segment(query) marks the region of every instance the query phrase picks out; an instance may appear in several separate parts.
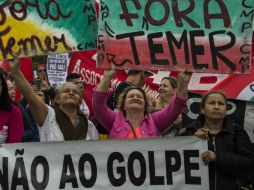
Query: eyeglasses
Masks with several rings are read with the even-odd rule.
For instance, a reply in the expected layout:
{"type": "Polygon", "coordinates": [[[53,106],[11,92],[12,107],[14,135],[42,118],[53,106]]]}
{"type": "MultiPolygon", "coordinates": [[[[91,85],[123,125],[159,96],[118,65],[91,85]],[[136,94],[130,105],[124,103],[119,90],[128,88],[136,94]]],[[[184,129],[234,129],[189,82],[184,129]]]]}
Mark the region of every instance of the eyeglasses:
{"type": "Polygon", "coordinates": [[[44,72],[46,72],[46,69],[39,69],[38,71],[39,73],[44,72]]]}

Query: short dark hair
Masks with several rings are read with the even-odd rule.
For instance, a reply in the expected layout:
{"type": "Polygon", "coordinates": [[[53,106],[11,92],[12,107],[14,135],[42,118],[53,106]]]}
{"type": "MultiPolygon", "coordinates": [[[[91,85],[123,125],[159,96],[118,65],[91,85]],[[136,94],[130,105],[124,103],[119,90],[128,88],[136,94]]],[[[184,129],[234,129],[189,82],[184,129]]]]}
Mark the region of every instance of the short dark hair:
{"type": "Polygon", "coordinates": [[[38,94],[38,92],[42,92],[45,99],[45,102],[48,106],[50,103],[50,97],[47,92],[40,90],[36,93],[38,94]]]}
{"type": "Polygon", "coordinates": [[[73,79],[79,79],[80,78],[80,74],[76,73],[72,73],[70,74],[66,77],[66,81],[71,81],[73,79]]]}
{"type": "Polygon", "coordinates": [[[0,95],[0,110],[7,111],[7,112],[11,111],[12,104],[13,102],[11,98],[8,93],[8,88],[6,80],[3,75],[4,74],[0,73],[0,79],[2,83],[2,93],[0,95]]]}

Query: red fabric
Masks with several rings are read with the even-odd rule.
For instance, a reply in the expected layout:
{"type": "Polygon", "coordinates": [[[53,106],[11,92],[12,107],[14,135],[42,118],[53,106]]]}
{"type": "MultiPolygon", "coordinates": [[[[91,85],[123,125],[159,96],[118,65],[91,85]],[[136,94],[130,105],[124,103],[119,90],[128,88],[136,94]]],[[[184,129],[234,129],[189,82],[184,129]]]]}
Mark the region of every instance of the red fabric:
{"type": "MultiPolygon", "coordinates": [[[[236,99],[242,91],[252,83],[254,82],[254,67],[253,69],[254,63],[254,32],[253,30],[252,41],[252,63],[251,72],[250,74],[240,75],[231,75],[213,88],[211,89],[214,90],[220,90],[225,92],[229,98],[236,99]]],[[[249,94],[249,99],[246,100],[250,100],[253,96],[253,93],[251,94],[249,94]]]]}
{"type": "MultiPolygon", "coordinates": [[[[102,76],[104,71],[101,69],[96,68],[96,61],[92,57],[96,54],[96,50],[90,50],[92,51],[87,51],[77,52],[73,53],[72,57],[70,61],[70,64],[68,68],[68,74],[73,72],[80,73],[81,78],[84,83],[85,93],[84,91],[83,97],[87,104],[89,108],[91,117],[93,114],[92,107],[92,103],[91,96],[93,87],[94,88],[98,85],[100,81],[100,77],[102,76]]],[[[127,74],[123,71],[121,71],[117,73],[117,74],[114,78],[113,82],[114,86],[118,84],[120,82],[125,80],[127,76],[127,74]]]]}
{"type": "MultiPolygon", "coordinates": [[[[34,81],[33,80],[33,73],[32,62],[32,58],[20,58],[20,68],[26,79],[30,82],[34,81]]],[[[0,66],[1,67],[6,71],[8,72],[9,70],[8,64],[6,60],[4,60],[0,66]]],[[[21,96],[19,92],[17,90],[16,94],[16,98],[17,102],[19,100],[21,96]]]]}
{"type": "Polygon", "coordinates": [[[208,77],[204,77],[200,78],[200,82],[201,84],[205,84],[216,83],[217,81],[217,77],[215,76],[206,76],[208,77]]]}
{"type": "MultiPolygon", "coordinates": [[[[227,94],[228,98],[235,99],[237,98],[242,91],[252,83],[254,82],[254,67],[251,68],[251,72],[250,74],[240,75],[230,75],[224,80],[217,85],[212,88],[212,90],[219,90],[224,92],[227,94]]],[[[253,56],[252,61],[253,63],[254,58],[253,56]]]]}
{"type": "MultiPolygon", "coordinates": [[[[20,68],[26,79],[30,82],[32,82],[33,78],[33,73],[32,62],[32,58],[20,58],[20,68]]],[[[2,64],[3,69],[8,72],[9,69],[8,64],[6,60],[4,60],[2,64]]]]}

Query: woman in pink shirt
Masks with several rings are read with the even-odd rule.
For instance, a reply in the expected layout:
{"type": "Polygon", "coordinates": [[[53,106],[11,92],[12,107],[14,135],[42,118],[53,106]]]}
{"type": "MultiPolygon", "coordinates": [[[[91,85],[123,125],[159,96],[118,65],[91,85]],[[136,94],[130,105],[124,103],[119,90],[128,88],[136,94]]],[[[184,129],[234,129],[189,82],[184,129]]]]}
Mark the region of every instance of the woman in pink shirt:
{"type": "Polygon", "coordinates": [[[108,96],[107,92],[110,85],[110,82],[116,72],[113,68],[110,70],[105,70],[104,75],[100,83],[97,88],[93,93],[93,107],[94,113],[97,119],[109,132],[109,138],[114,139],[139,138],[148,138],[159,137],[161,132],[163,131],[174,122],[186,106],[187,94],[187,90],[189,79],[186,70],[181,72],[179,76],[179,83],[176,91],[176,95],[172,99],[172,103],[160,111],[152,113],[149,113],[148,109],[149,105],[148,100],[144,91],[140,88],[136,87],[132,87],[125,90],[120,97],[118,101],[118,112],[115,112],[108,108],[106,103],[108,96]]]}
{"type": "Polygon", "coordinates": [[[22,115],[20,109],[16,106],[12,104],[12,101],[10,97],[9,97],[7,85],[6,81],[2,74],[0,72],[0,131],[4,130],[3,129],[3,125],[8,127],[7,137],[5,141],[6,142],[3,142],[3,137],[1,143],[13,143],[17,143],[22,141],[23,129],[23,124],[22,115]]]}

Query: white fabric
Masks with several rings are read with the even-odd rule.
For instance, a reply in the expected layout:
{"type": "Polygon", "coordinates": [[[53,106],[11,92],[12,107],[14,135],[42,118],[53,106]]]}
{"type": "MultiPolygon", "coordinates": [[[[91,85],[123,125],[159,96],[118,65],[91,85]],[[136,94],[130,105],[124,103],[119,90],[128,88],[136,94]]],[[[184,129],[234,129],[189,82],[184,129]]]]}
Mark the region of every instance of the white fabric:
{"type": "Polygon", "coordinates": [[[83,98],[80,106],[80,109],[83,114],[85,114],[86,117],[89,118],[90,112],[88,107],[85,101],[84,100],[83,98]]]}
{"type": "MultiPolygon", "coordinates": [[[[9,177],[5,182],[2,178],[1,184],[8,181],[11,184],[14,180],[11,181],[10,176],[17,175],[17,171],[20,173],[17,166],[17,156],[12,156],[16,150],[23,150],[22,158],[24,161],[22,166],[27,169],[22,171],[22,175],[30,179],[30,173],[35,173],[34,179],[38,181],[43,181],[45,185],[43,189],[49,190],[63,189],[70,190],[74,189],[77,190],[91,189],[96,190],[174,190],[209,190],[208,166],[205,166],[202,160],[202,153],[208,150],[206,141],[193,136],[185,136],[187,137],[167,138],[135,139],[131,140],[106,140],[102,142],[96,141],[70,141],[62,143],[25,143],[3,144],[0,150],[1,165],[0,167],[4,174],[2,161],[4,157],[8,159],[8,163],[3,166],[7,167],[5,176],[8,172],[9,177]],[[31,167],[31,162],[35,160],[38,156],[43,157],[47,162],[48,170],[44,168],[46,166],[39,163],[36,167],[31,167]],[[80,182],[81,178],[91,182],[92,176],[95,176],[92,186],[87,187],[88,183],[82,185],[80,182]],[[68,176],[74,176],[71,179],[77,180],[79,184],[75,189],[72,182],[68,176]],[[117,184],[117,182],[114,178],[120,179],[121,177],[124,179],[120,185],[112,185],[112,183],[117,184]],[[137,186],[137,180],[139,176],[143,176],[144,181],[137,186]],[[173,183],[167,184],[169,176],[173,183]],[[50,176],[48,180],[43,179],[43,176],[50,176]],[[69,162],[65,162],[69,155],[71,159],[69,162]],[[134,176],[133,180],[130,180],[130,175],[134,176]],[[162,180],[156,180],[157,175],[162,180]],[[84,159],[88,156],[93,159],[84,159]],[[198,180],[185,180],[190,178],[198,180]],[[58,186],[63,183],[62,188],[58,186]],[[137,156],[143,159],[137,159],[137,156]],[[176,169],[173,167],[177,165],[176,169]],[[109,179],[112,179],[110,183],[109,179]]],[[[41,189],[43,188],[35,188],[30,180],[26,189],[41,189]]],[[[20,185],[13,188],[18,190],[23,189],[20,185]]]]}
{"type": "MultiPolygon", "coordinates": [[[[40,137],[40,142],[57,141],[64,141],[64,137],[61,131],[57,122],[56,121],[56,117],[54,109],[49,106],[48,107],[48,114],[45,120],[43,125],[40,128],[38,125],[40,137]]],[[[97,140],[99,139],[99,135],[97,130],[92,122],[88,120],[88,129],[87,133],[86,140],[97,140]]]]}

